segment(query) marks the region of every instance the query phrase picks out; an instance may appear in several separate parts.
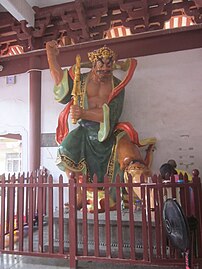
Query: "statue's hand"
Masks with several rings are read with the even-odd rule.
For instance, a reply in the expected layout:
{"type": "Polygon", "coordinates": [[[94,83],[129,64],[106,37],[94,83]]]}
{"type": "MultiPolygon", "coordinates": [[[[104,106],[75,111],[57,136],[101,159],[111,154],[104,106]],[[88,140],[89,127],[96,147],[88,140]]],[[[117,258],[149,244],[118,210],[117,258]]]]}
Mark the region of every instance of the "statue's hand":
{"type": "Polygon", "coordinates": [[[57,47],[57,42],[54,40],[47,42],[46,45],[47,58],[51,74],[56,85],[60,85],[59,84],[62,80],[63,76],[63,72],[57,58],[58,53],[59,55],[58,45],[57,47]]]}
{"type": "Polygon", "coordinates": [[[46,50],[48,55],[53,55],[57,56],[59,54],[58,45],[57,47],[57,42],[54,40],[50,41],[49,40],[46,44],[46,50]]]}
{"type": "Polygon", "coordinates": [[[77,121],[78,120],[82,118],[83,113],[83,109],[77,105],[72,105],[70,108],[70,114],[72,119],[77,121]]]}

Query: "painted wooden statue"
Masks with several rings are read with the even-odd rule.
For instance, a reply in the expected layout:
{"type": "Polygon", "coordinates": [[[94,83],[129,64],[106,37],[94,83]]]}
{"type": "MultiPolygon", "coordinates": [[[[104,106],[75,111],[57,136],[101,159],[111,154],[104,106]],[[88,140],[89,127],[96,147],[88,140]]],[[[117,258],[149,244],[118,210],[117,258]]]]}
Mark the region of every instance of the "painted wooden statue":
{"type": "MultiPolygon", "coordinates": [[[[116,61],[116,55],[111,49],[105,46],[87,54],[90,62],[82,64],[79,56],[76,57],[76,65],[69,70],[62,70],[58,62],[57,57],[59,52],[55,41],[51,41],[46,44],[47,57],[51,73],[55,83],[54,92],[56,101],[67,105],[61,113],[59,118],[56,136],[58,144],[59,142],[57,161],[57,166],[69,176],[69,172],[74,171],[78,178],[80,174],[88,175],[88,181],[92,182],[94,173],[98,178],[98,182],[103,182],[104,176],[107,175],[110,181],[114,182],[118,173],[123,179],[125,171],[134,173],[134,168],[137,173],[133,176],[135,181],[139,181],[141,172],[148,176],[150,175],[149,164],[151,149],[155,142],[154,138],[145,140],[140,144],[137,133],[129,123],[120,123],[119,119],[121,115],[124,101],[125,87],[132,77],[137,63],[135,59],[128,59],[125,61],[116,61]],[[73,123],[78,122],[79,126],[70,132],[68,132],[67,121],[69,112],[73,123]],[[121,81],[113,75],[113,69],[119,69],[126,72],[125,78],[121,81]],[[145,160],[140,155],[139,146],[149,145],[149,150],[145,160]],[[80,73],[83,67],[91,68],[88,73],[80,73]]],[[[82,191],[78,192],[78,208],[82,207],[81,201],[82,191]]],[[[125,175],[125,180],[127,180],[127,175],[125,175]]]]}

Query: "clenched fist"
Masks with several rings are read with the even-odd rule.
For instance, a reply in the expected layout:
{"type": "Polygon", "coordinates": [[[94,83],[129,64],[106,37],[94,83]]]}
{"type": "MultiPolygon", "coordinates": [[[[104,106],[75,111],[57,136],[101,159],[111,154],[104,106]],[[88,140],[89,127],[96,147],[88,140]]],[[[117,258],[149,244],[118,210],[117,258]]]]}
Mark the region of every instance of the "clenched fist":
{"type": "Polygon", "coordinates": [[[57,47],[57,42],[54,40],[50,41],[49,40],[46,44],[46,50],[48,55],[51,55],[49,54],[53,55],[57,55],[59,54],[58,45],[57,47]]]}
{"type": "Polygon", "coordinates": [[[70,113],[72,120],[76,120],[76,121],[80,119],[82,119],[83,111],[83,109],[77,105],[72,105],[70,108],[70,113]]]}

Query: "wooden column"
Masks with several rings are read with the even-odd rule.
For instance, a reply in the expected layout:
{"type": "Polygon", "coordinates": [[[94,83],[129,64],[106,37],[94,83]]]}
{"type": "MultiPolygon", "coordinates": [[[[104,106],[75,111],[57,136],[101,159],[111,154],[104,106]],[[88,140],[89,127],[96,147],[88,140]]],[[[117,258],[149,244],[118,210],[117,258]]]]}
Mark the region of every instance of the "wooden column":
{"type": "Polygon", "coordinates": [[[31,172],[37,169],[39,169],[40,165],[40,152],[41,138],[40,140],[41,134],[41,72],[39,66],[40,68],[40,58],[36,56],[30,58],[30,72],[29,70],[30,78],[30,102],[29,123],[30,121],[29,128],[29,171],[31,172]]]}

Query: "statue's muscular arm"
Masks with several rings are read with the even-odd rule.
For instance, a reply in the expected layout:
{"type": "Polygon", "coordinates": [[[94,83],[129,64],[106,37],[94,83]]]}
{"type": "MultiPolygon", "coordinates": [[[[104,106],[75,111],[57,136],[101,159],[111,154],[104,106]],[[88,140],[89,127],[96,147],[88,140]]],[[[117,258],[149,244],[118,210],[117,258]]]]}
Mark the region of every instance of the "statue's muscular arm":
{"type": "Polygon", "coordinates": [[[107,103],[110,94],[112,89],[111,84],[111,80],[110,83],[106,81],[106,82],[98,84],[96,83],[91,82],[87,85],[88,105],[88,109],[83,109],[76,105],[77,106],[71,106],[70,113],[72,118],[77,119],[82,119],[99,122],[103,122],[103,107],[102,109],[103,104],[107,103]]]}
{"type": "Polygon", "coordinates": [[[75,119],[83,119],[98,122],[103,122],[103,112],[102,108],[95,108],[83,109],[76,105],[72,105],[70,109],[70,113],[72,118],[75,119]]]}
{"type": "Polygon", "coordinates": [[[57,42],[53,40],[46,43],[46,49],[48,62],[51,74],[54,81],[57,86],[62,80],[63,76],[63,72],[61,68],[61,67],[58,62],[57,57],[59,53],[57,46],[57,42]]]}

